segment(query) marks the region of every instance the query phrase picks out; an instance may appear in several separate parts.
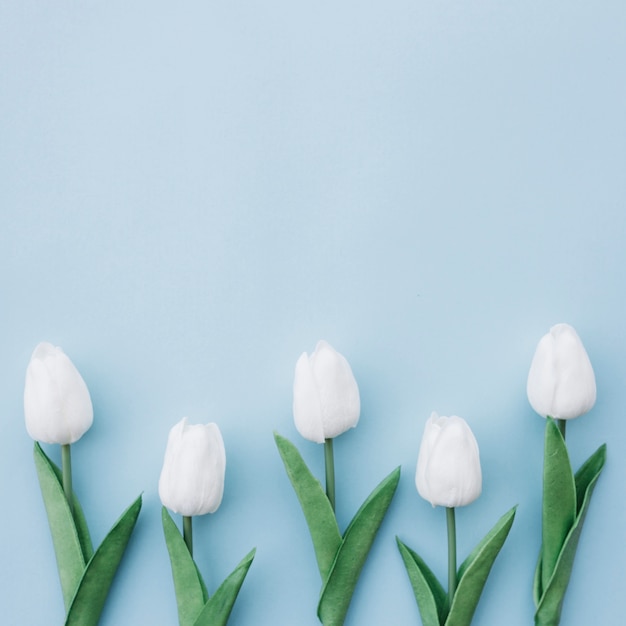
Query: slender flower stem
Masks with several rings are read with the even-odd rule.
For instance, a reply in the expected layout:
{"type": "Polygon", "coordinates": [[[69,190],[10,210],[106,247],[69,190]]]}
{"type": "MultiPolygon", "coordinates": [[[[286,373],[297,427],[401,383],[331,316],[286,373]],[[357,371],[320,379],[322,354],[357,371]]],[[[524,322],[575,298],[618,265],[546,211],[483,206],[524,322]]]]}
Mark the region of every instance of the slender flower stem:
{"type": "Polygon", "coordinates": [[[62,444],[61,447],[62,473],[62,480],[64,492],[72,515],[74,514],[73,499],[72,480],[71,457],[71,449],[70,444],[62,444]]]}
{"type": "Polygon", "coordinates": [[[326,494],[330,502],[333,512],[335,509],[335,478],[334,465],[333,442],[332,437],[325,440],[324,448],[325,456],[326,491],[326,494]]]}
{"type": "Polygon", "coordinates": [[[556,423],[563,438],[565,441],[566,433],[566,420],[562,419],[555,419],[556,423]]]}
{"type": "Polygon", "coordinates": [[[192,520],[192,516],[183,516],[183,537],[188,549],[191,556],[193,556],[193,539],[192,520]]]}
{"type": "Polygon", "coordinates": [[[456,545],[456,533],[455,510],[453,507],[447,507],[446,510],[447,530],[448,538],[448,592],[449,604],[451,607],[457,586],[456,545]]]}

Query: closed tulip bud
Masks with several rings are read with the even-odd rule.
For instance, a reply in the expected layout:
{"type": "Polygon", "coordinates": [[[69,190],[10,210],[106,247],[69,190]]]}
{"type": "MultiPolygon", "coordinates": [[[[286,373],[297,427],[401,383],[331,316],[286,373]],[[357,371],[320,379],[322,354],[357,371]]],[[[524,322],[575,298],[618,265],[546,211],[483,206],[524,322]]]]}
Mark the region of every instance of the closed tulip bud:
{"type": "Polygon", "coordinates": [[[549,416],[556,419],[566,420],[578,417],[589,411],[596,402],[596,386],[594,372],[586,351],[578,335],[573,327],[567,324],[557,324],[540,340],[532,361],[527,382],[527,393],[530,404],[536,412],[544,417],[549,416]]]}
{"type": "Polygon", "coordinates": [[[425,426],[418,457],[416,476],[416,484],[419,494],[434,506],[442,506],[452,508],[466,505],[478,498],[482,489],[482,478],[478,446],[472,431],[464,420],[458,416],[440,417],[434,411],[425,426]]]}
{"type": "Polygon", "coordinates": [[[61,348],[42,341],[34,350],[26,372],[24,395],[24,408],[26,428],[30,436],[37,441],[64,445],[74,443],[91,427],[93,420],[93,407],[88,389],[79,372],[61,348]]]}
{"type": "Polygon", "coordinates": [[[296,428],[304,438],[319,443],[339,435],[358,423],[360,412],[360,401],[359,390],[348,361],[325,341],[319,341],[313,353],[309,356],[304,352],[296,362],[293,390],[293,411],[296,428]]]}
{"type": "Polygon", "coordinates": [[[223,493],[226,461],[224,443],[218,426],[214,423],[203,425],[187,425],[187,418],[184,418],[170,430],[162,470],[159,481],[159,495],[163,505],[174,512],[188,517],[215,512],[221,504],[223,493]]]}

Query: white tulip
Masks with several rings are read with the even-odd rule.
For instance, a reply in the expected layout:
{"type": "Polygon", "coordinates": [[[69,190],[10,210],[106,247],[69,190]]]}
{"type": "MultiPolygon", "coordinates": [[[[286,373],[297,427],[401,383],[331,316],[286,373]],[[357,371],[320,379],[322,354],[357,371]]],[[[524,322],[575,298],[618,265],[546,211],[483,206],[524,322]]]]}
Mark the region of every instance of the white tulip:
{"type": "Polygon", "coordinates": [[[34,350],[26,372],[24,395],[24,408],[26,428],[30,436],[37,441],[66,445],[76,442],[93,424],[93,407],[88,389],[81,375],[62,349],[46,342],[41,342],[34,350]]]}
{"type": "Polygon", "coordinates": [[[419,452],[416,474],[416,486],[420,495],[434,506],[455,507],[467,505],[480,496],[482,488],[482,477],[478,445],[470,428],[462,418],[456,416],[446,417],[433,412],[426,424],[423,435],[419,452]]]}
{"type": "Polygon", "coordinates": [[[578,335],[573,327],[567,324],[557,324],[540,340],[533,358],[528,376],[527,389],[528,400],[535,411],[542,416],[565,420],[578,417],[589,411],[596,402],[596,384],[593,369],[586,351],[578,335]]]}
{"type": "Polygon", "coordinates": [[[336,436],[357,425],[360,414],[360,401],[359,390],[348,361],[325,341],[319,341],[313,353],[309,356],[304,352],[296,362],[293,390],[293,412],[296,428],[304,438],[319,443],[336,436]]]}
{"type": "Polygon", "coordinates": [[[158,489],[160,498],[164,506],[176,513],[186,516],[202,515],[215,512],[221,504],[223,494],[226,462],[224,443],[218,426],[214,423],[203,425],[187,425],[187,418],[184,418],[170,430],[158,489]]]}

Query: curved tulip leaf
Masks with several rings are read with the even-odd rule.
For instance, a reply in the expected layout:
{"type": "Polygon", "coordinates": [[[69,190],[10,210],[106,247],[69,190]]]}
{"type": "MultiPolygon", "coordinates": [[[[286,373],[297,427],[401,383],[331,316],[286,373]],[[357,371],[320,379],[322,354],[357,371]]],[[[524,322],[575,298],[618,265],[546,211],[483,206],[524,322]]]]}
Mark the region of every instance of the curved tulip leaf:
{"type": "Polygon", "coordinates": [[[428,626],[441,626],[445,615],[447,600],[447,595],[439,581],[420,556],[396,538],[397,544],[405,565],[414,593],[423,625],[428,626]]]}
{"type": "Polygon", "coordinates": [[[492,567],[508,535],[514,520],[517,507],[513,507],[499,519],[495,525],[474,549],[461,565],[458,572],[458,586],[447,618],[444,626],[469,626],[471,622],[482,592],[492,567]]]}
{"type": "Polygon", "coordinates": [[[592,490],[605,464],[606,460],[607,448],[606,444],[602,444],[585,462],[576,473],[575,478],[577,497],[577,514],[579,516],[586,502],[588,507],[588,501],[591,496],[590,489],[592,490]]]}
{"type": "Polygon", "coordinates": [[[299,500],[312,538],[319,570],[323,581],[327,579],[342,540],[334,512],[326,495],[320,483],[310,472],[296,447],[287,439],[275,433],[274,437],[288,475],[299,500]]]}
{"type": "Polygon", "coordinates": [[[562,547],[576,517],[576,487],[567,449],[562,435],[555,421],[551,418],[547,418],[544,449],[543,493],[542,516],[542,554],[540,580],[542,586],[552,575],[562,547]]]}
{"type": "MultiPolygon", "coordinates": [[[[75,493],[72,493],[73,510],[73,515],[77,533],[80,541],[85,563],[88,562],[93,554],[93,546],[83,510],[75,493]]],[[[60,485],[62,486],[63,482],[61,469],[48,458],[40,447],[41,454],[46,457],[56,475],[60,485]]],[[[37,442],[35,445],[40,446],[37,442]]]]}
{"type": "Polygon", "coordinates": [[[85,560],[79,535],[62,487],[53,464],[44,452],[39,444],[35,442],[34,451],[34,457],[35,463],[53,542],[65,606],[68,610],[85,569],[85,560]]]}
{"type": "Polygon", "coordinates": [[[360,573],[376,535],[394,495],[400,478],[400,466],[385,478],[372,492],[357,512],[346,531],[329,574],[323,586],[318,606],[318,617],[325,626],[340,626],[344,621],[360,573]]]}
{"type": "Polygon", "coordinates": [[[141,494],[121,516],[111,529],[88,563],[86,567],[68,611],[65,626],[97,626],[108,592],[135,525],[141,509],[142,499],[141,494]]]}
{"type": "Polygon", "coordinates": [[[178,610],[179,625],[184,626],[193,625],[204,606],[208,598],[205,585],[180,531],[172,519],[166,508],[162,506],[162,521],[165,539],[170,559],[178,610]]]}
{"type": "Polygon", "coordinates": [[[535,596],[537,605],[535,617],[535,626],[553,626],[559,623],[563,600],[568,585],[581,532],[595,486],[606,461],[606,446],[604,443],[585,463],[576,474],[576,487],[580,505],[575,522],[564,542],[557,561],[553,574],[541,590],[536,582],[535,596]]]}
{"type": "Polygon", "coordinates": [[[252,549],[237,566],[233,572],[229,575],[206,604],[194,624],[194,626],[225,626],[227,622],[239,592],[256,553],[256,549],[252,549]]]}

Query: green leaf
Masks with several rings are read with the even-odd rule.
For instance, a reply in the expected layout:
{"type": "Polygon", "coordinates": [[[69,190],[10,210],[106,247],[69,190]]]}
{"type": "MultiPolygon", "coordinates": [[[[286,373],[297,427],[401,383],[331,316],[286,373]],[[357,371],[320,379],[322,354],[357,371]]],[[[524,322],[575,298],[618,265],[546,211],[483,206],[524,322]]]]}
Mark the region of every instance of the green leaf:
{"type": "MultiPolygon", "coordinates": [[[[91,539],[84,513],[76,494],[72,491],[72,500],[74,512],[74,520],[78,536],[80,541],[85,563],[88,562],[93,554],[93,548],[91,539]]],[[[56,475],[61,487],[63,486],[62,470],[48,458],[50,464],[56,475]]],[[[45,454],[42,449],[42,454],[45,454]]]]}
{"type": "Polygon", "coordinates": [[[447,595],[439,581],[420,556],[403,543],[396,537],[397,544],[403,559],[414,593],[423,625],[428,626],[440,626],[444,618],[447,601],[447,595]]]}
{"type": "Polygon", "coordinates": [[[397,487],[400,477],[400,466],[385,478],[368,497],[354,517],[346,531],[329,574],[323,586],[318,606],[318,617],[325,626],[338,626],[343,624],[361,570],[397,487]]]}
{"type": "Polygon", "coordinates": [[[193,626],[225,626],[227,623],[238,594],[254,558],[256,552],[256,548],[250,551],[225,580],[209,600],[195,622],[193,626]]]}
{"type": "Polygon", "coordinates": [[[604,443],[585,463],[576,474],[576,489],[582,498],[575,522],[564,542],[551,578],[547,580],[539,600],[535,617],[535,625],[540,626],[554,626],[558,625],[565,593],[570,579],[577,547],[584,522],[595,486],[606,461],[606,447],[604,443]]]}
{"type": "Polygon", "coordinates": [[[65,626],[97,626],[108,592],[133,530],[140,512],[143,499],[139,496],[122,515],[109,532],[87,565],[73,599],[65,622],[65,626]]]}
{"type": "Polygon", "coordinates": [[[543,486],[542,525],[542,553],[540,579],[541,588],[549,580],[553,572],[564,542],[574,523],[576,516],[576,487],[567,449],[564,439],[555,422],[552,418],[547,418],[545,436],[543,486]]]}
{"type": "Polygon", "coordinates": [[[208,597],[204,583],[198,569],[178,528],[166,508],[162,506],[162,521],[165,539],[170,559],[178,610],[179,622],[181,626],[193,625],[204,607],[208,597]]]}
{"type": "Polygon", "coordinates": [[[482,592],[492,567],[508,535],[512,525],[517,507],[513,507],[499,519],[495,525],[474,549],[461,565],[458,572],[458,584],[448,616],[445,622],[445,626],[469,626],[471,622],[482,592]]]}
{"type": "Polygon", "coordinates": [[[310,472],[296,447],[287,439],[275,433],[274,437],[289,478],[300,502],[312,539],[320,573],[323,581],[327,578],[342,540],[341,536],[333,510],[321,484],[310,472]]]}
{"type": "Polygon", "coordinates": [[[577,497],[577,514],[581,513],[590,486],[597,481],[606,461],[607,448],[606,444],[602,444],[587,460],[576,473],[575,478],[577,497]]]}
{"type": "Polygon", "coordinates": [[[84,571],[85,567],[85,561],[79,535],[62,487],[58,479],[58,470],[43,451],[39,444],[35,442],[34,451],[34,459],[52,537],[63,595],[66,610],[68,610],[84,571]]]}

